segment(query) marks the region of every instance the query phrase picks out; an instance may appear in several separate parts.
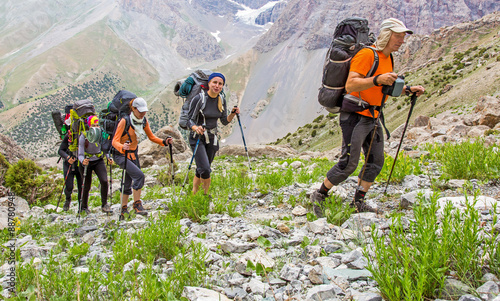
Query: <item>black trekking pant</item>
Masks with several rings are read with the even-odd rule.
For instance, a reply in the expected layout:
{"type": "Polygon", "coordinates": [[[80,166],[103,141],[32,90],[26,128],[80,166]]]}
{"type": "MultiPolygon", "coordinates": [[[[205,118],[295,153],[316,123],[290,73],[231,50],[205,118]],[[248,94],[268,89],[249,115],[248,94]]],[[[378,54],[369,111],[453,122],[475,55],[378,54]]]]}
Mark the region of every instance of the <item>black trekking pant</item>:
{"type": "MultiPolygon", "coordinates": [[[[196,167],[195,176],[202,179],[210,179],[211,170],[211,163],[213,162],[215,155],[219,149],[219,144],[214,145],[214,134],[209,133],[209,143],[207,144],[203,135],[201,137],[195,156],[196,167]]],[[[192,151],[194,152],[199,135],[193,137],[192,132],[189,136],[189,141],[192,151]]]]}
{"type": "Polygon", "coordinates": [[[67,175],[64,192],[65,193],[66,201],[71,201],[71,195],[73,191],[74,187],[74,178],[76,178],[77,182],[78,199],[81,199],[82,187],[82,177],[80,173],[78,168],[76,167],[77,163],[78,162],[74,162],[71,166],[67,161],[63,161],[63,173],[66,178],[66,174],[67,175]],[[68,173],[68,169],[72,169],[69,171],[69,175],[68,173]]]}
{"type": "MultiPolygon", "coordinates": [[[[366,157],[373,134],[376,119],[355,113],[351,113],[341,112],[340,117],[340,124],[342,131],[342,149],[341,156],[337,164],[330,169],[327,173],[327,178],[333,185],[337,185],[349,177],[357,168],[362,150],[365,156],[365,162],[366,168],[362,180],[368,182],[374,182],[383,167],[384,161],[384,133],[383,128],[379,122],[377,129],[368,158],[366,157]]],[[[361,177],[364,166],[357,177],[361,177]]]]}
{"type": "MultiPolygon", "coordinates": [[[[82,195],[82,201],[81,208],[83,209],[88,208],[88,204],[89,192],[91,188],[92,184],[92,170],[96,174],[99,180],[100,184],[101,200],[102,206],[107,205],[108,189],[108,185],[107,170],[106,165],[103,158],[93,161],[89,161],[89,164],[87,166],[87,173],[84,180],[84,185],[82,195]]],[[[80,164],[80,171],[83,177],[84,173],[84,166],[80,164]]]]}

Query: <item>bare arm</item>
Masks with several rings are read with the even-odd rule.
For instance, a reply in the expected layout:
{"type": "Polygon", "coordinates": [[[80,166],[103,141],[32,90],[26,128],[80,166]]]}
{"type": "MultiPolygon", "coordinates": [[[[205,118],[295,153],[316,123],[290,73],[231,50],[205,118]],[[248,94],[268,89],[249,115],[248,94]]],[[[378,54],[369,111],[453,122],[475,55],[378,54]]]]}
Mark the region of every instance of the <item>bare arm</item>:
{"type": "MultiPolygon", "coordinates": [[[[375,76],[366,78],[361,74],[351,71],[348,76],[346,83],[346,92],[348,93],[355,92],[359,92],[371,88],[375,86],[374,81],[375,76]]],[[[378,75],[376,82],[379,86],[382,85],[392,85],[397,78],[397,74],[393,72],[388,72],[390,73],[386,73],[378,75]]]]}

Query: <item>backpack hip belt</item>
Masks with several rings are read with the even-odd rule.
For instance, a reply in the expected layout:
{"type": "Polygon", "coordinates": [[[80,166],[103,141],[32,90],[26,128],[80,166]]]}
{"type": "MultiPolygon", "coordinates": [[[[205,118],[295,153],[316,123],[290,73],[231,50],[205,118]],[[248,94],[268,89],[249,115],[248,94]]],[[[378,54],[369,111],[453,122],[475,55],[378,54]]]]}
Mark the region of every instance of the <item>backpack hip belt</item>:
{"type": "Polygon", "coordinates": [[[99,158],[103,157],[104,152],[103,154],[102,150],[100,153],[93,154],[85,152],[85,154],[84,152],[85,157],[91,157],[95,156],[95,157],[99,158]]]}

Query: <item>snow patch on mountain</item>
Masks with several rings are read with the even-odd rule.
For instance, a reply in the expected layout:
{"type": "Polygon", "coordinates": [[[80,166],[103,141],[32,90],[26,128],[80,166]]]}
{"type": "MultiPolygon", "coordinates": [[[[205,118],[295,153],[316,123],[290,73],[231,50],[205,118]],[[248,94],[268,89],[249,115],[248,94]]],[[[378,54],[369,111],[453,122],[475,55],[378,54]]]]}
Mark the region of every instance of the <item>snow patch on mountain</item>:
{"type": "Polygon", "coordinates": [[[274,7],[277,4],[282,2],[286,2],[286,0],[282,0],[270,2],[257,9],[252,9],[244,5],[237,3],[233,1],[229,0],[229,1],[237,4],[243,8],[243,10],[239,10],[236,14],[236,17],[241,21],[249,25],[262,27],[262,26],[255,23],[256,18],[263,12],[274,7]]]}

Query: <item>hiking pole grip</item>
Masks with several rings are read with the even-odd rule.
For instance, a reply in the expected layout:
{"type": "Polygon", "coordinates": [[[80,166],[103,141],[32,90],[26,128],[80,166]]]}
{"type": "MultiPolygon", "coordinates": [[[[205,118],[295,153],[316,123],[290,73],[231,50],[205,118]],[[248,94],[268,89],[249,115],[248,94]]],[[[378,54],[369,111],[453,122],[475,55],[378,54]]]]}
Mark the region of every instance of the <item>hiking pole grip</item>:
{"type": "Polygon", "coordinates": [[[389,183],[392,176],[393,171],[395,167],[395,166],[402,144],[411,116],[414,107],[417,99],[416,92],[413,92],[412,96],[411,97],[411,103],[409,111],[405,125],[403,129],[403,130],[397,150],[391,169],[384,191],[384,194],[386,194],[389,183]]]}

